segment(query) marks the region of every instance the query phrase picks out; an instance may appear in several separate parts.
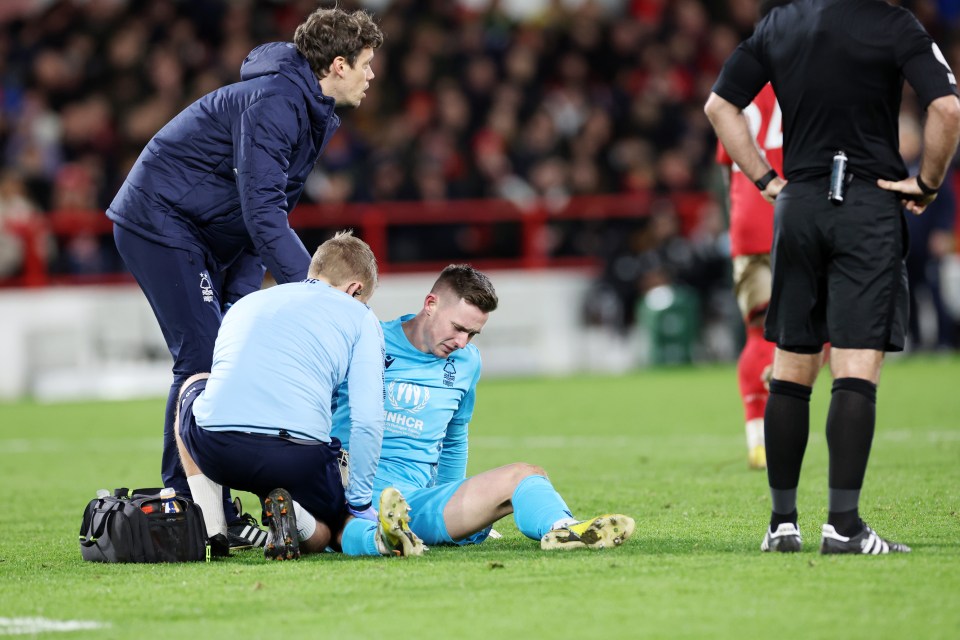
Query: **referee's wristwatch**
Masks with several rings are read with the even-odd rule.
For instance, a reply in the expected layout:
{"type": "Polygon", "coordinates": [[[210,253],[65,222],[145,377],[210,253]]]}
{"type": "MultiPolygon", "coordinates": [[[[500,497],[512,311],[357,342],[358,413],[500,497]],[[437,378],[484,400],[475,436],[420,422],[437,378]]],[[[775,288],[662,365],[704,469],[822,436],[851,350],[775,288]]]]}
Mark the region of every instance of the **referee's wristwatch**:
{"type": "Polygon", "coordinates": [[[916,177],[917,186],[919,187],[924,197],[938,194],[939,187],[931,187],[925,183],[922,179],[920,174],[918,173],[916,177]]]}
{"type": "Polygon", "coordinates": [[[754,182],[756,186],[761,192],[765,190],[769,183],[775,178],[779,177],[777,172],[774,169],[770,169],[768,172],[754,182]]]}

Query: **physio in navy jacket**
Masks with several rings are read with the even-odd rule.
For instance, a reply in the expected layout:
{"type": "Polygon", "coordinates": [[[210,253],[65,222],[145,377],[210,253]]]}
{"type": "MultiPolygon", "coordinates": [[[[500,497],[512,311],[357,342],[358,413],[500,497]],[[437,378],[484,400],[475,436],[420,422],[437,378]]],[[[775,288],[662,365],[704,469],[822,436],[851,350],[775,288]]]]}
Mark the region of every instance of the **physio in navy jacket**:
{"type": "MultiPolygon", "coordinates": [[[[174,360],[173,379],[166,408],[162,468],[162,481],[184,495],[191,495],[177,453],[173,424],[178,389],[190,374],[211,370],[213,347],[223,313],[239,298],[261,288],[265,267],[279,284],[305,279],[311,256],[287,221],[288,214],[299,199],[307,176],[340,123],[334,107],[359,106],[374,75],[370,62],[384,35],[366,12],[319,8],[297,27],[293,43],[277,42],[260,45],[249,54],[241,68],[241,82],[221,88],[199,99],[166,124],[145,147],[106,213],[113,222],[116,247],[150,302],[174,360]]],[[[225,491],[226,514],[234,547],[262,544],[262,533],[244,525],[225,491]],[[245,533],[250,541],[232,537],[245,533]]]]}

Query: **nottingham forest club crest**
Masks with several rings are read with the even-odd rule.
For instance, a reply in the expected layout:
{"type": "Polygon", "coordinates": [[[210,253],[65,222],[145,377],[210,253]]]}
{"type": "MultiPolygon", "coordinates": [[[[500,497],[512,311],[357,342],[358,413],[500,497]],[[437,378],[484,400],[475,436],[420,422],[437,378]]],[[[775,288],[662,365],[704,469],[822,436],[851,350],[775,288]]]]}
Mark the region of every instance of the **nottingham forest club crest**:
{"type": "Polygon", "coordinates": [[[203,301],[206,302],[214,302],[214,291],[209,276],[206,272],[200,272],[200,289],[203,301]]]}
{"type": "Polygon", "coordinates": [[[455,365],[455,359],[451,357],[447,359],[447,360],[443,370],[443,383],[445,386],[452,387],[455,383],[456,372],[455,365]]]}

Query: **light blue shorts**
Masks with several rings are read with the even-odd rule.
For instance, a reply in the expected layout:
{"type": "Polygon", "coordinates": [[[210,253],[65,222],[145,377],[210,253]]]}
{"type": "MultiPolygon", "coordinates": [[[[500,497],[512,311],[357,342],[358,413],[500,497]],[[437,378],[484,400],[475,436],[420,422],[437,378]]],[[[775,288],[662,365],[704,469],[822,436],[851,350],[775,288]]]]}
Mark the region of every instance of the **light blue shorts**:
{"type": "Polygon", "coordinates": [[[410,507],[410,526],[412,531],[423,540],[426,545],[459,545],[480,544],[489,536],[491,526],[460,540],[453,540],[447,530],[443,516],[445,507],[457,490],[466,480],[462,480],[433,487],[414,489],[398,487],[410,507]]]}

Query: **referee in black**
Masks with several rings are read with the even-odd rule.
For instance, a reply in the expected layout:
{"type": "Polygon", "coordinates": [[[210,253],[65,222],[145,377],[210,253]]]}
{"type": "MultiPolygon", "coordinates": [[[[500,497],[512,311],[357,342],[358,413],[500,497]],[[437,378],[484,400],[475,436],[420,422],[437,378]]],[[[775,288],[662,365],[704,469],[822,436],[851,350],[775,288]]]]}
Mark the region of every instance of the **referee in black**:
{"type": "Polygon", "coordinates": [[[770,3],[751,37],[740,44],[726,62],[704,109],[720,140],[740,168],[775,206],[772,294],[764,334],[778,345],[764,422],[772,513],[762,551],[798,551],[802,546],[795,498],[809,431],[809,398],[820,366],[823,344],[831,342],[830,365],[834,379],[826,426],[829,455],[829,516],[822,530],[820,553],[880,554],[910,551],[908,546],[884,540],[859,518],[859,500],[875,427],[877,386],[884,352],[903,350],[907,325],[908,297],[904,256],[907,245],[903,207],[919,216],[935,197],[960,138],[960,105],[955,78],[939,49],[911,13],[880,0],[797,0],[770,3]],[[784,177],[777,176],[758,150],[742,111],[768,80],[772,83],[783,113],[784,177]],[[926,112],[923,156],[918,174],[910,177],[898,152],[898,119],[904,78],[912,86],[926,112]]]}

